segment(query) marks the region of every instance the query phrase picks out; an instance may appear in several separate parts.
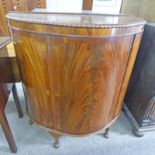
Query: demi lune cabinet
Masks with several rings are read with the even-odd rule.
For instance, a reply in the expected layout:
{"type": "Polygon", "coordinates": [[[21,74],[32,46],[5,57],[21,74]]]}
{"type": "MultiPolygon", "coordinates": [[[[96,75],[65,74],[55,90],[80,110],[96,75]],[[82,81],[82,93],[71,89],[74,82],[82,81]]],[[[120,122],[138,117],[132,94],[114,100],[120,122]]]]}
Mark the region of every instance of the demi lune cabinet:
{"type": "Polygon", "coordinates": [[[109,128],[119,116],[130,76],[141,40],[145,21],[141,19],[132,16],[114,15],[108,15],[85,13],[43,13],[31,12],[27,13],[13,12],[7,15],[12,35],[18,62],[28,106],[28,113],[31,120],[48,131],[54,136],[55,140],[54,146],[58,147],[58,137],[64,134],[71,135],[80,136],[98,133],[104,133],[105,137],[107,137],[109,128]]]}

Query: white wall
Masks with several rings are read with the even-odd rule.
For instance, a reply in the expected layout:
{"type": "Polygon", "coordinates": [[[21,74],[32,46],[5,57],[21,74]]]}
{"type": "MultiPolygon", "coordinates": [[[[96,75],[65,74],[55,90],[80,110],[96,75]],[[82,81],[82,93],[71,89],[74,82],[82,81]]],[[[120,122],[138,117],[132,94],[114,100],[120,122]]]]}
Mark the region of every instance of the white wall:
{"type": "MultiPolygon", "coordinates": [[[[67,12],[81,12],[82,10],[82,8],[83,0],[46,0],[46,2],[47,10],[50,11],[67,12]]],[[[93,9],[92,11],[95,12],[104,13],[119,14],[122,1],[123,0],[112,0],[108,2],[109,1],[104,1],[94,0],[93,9]]]]}
{"type": "Polygon", "coordinates": [[[120,12],[120,11],[122,0],[118,0],[104,1],[94,0],[93,7],[93,12],[98,12],[110,14],[119,14],[120,12]]]}
{"type": "Polygon", "coordinates": [[[83,0],[46,0],[46,2],[47,10],[52,11],[68,12],[81,12],[82,8],[82,6],[83,0]]]}

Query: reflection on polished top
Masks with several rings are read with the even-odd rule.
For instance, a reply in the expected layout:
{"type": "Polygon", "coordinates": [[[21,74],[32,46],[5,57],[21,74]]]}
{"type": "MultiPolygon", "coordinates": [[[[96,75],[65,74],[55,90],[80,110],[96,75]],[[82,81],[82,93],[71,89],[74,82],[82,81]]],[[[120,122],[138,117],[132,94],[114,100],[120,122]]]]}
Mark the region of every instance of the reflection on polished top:
{"type": "Polygon", "coordinates": [[[78,13],[70,13],[46,12],[42,13],[44,12],[9,12],[11,13],[7,14],[7,18],[8,18],[12,20],[21,21],[31,23],[37,23],[55,25],[65,26],[78,27],[85,27],[104,28],[121,27],[125,27],[142,25],[146,23],[146,21],[140,18],[134,17],[135,16],[120,15],[100,14],[95,14],[86,12],[78,13]]]}

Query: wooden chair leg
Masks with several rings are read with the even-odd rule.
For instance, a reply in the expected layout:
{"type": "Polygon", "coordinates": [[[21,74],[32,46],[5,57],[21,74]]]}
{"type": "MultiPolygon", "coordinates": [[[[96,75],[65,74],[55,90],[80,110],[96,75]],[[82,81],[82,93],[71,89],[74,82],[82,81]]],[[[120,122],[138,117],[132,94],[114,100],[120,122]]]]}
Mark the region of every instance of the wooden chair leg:
{"type": "Polygon", "coordinates": [[[9,145],[12,153],[16,153],[17,152],[17,148],[15,142],[11,131],[6,117],[4,112],[0,111],[0,123],[6,138],[9,145]]]}
{"type": "Polygon", "coordinates": [[[12,91],[15,103],[17,110],[19,118],[22,118],[23,117],[23,113],[21,107],[19,97],[17,91],[16,86],[14,83],[13,86],[12,91]]]}

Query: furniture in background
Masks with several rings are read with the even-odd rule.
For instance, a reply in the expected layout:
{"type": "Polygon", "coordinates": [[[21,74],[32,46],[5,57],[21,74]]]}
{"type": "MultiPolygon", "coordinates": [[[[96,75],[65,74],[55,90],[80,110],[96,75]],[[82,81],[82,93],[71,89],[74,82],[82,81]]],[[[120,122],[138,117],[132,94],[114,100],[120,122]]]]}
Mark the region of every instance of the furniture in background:
{"type": "Polygon", "coordinates": [[[6,36],[10,35],[8,27],[8,25],[6,17],[5,17],[8,12],[11,11],[30,11],[35,8],[45,8],[46,4],[45,5],[46,1],[44,0],[0,0],[0,36],[6,36]]]}
{"type": "Polygon", "coordinates": [[[59,147],[59,137],[64,134],[78,136],[100,133],[104,133],[104,137],[108,137],[108,132],[110,127],[119,116],[129,80],[143,33],[143,27],[146,22],[143,20],[135,17],[119,15],[108,15],[84,13],[45,13],[30,12],[24,13],[16,12],[7,14],[7,16],[12,33],[17,59],[22,77],[22,81],[28,105],[28,113],[31,121],[38,124],[48,131],[55,139],[54,147],[59,147]]]}
{"type": "Polygon", "coordinates": [[[93,0],[83,0],[83,5],[82,9],[85,10],[92,10],[93,4],[93,0]]]}
{"type": "Polygon", "coordinates": [[[97,12],[104,14],[119,14],[120,12],[121,7],[122,3],[122,0],[83,0],[83,5],[82,9],[85,10],[90,10],[94,12],[94,13],[97,12]]]}
{"type": "Polygon", "coordinates": [[[20,79],[18,70],[17,65],[15,62],[16,60],[14,53],[8,53],[7,46],[9,42],[10,44],[10,37],[0,37],[0,124],[3,130],[7,140],[10,147],[11,151],[15,153],[17,150],[17,148],[10,128],[4,111],[11,91],[12,91],[16,107],[20,118],[24,116],[23,115],[21,108],[20,103],[17,92],[15,82],[19,81],[20,79]]]}
{"type": "Polygon", "coordinates": [[[134,124],[134,128],[133,131],[136,136],[143,136],[143,132],[151,130],[155,130],[155,24],[147,24],[145,27],[144,35],[142,41],[138,54],[131,79],[129,83],[129,85],[125,99],[125,103],[124,107],[126,112],[131,119],[133,124],[134,124]]]}

